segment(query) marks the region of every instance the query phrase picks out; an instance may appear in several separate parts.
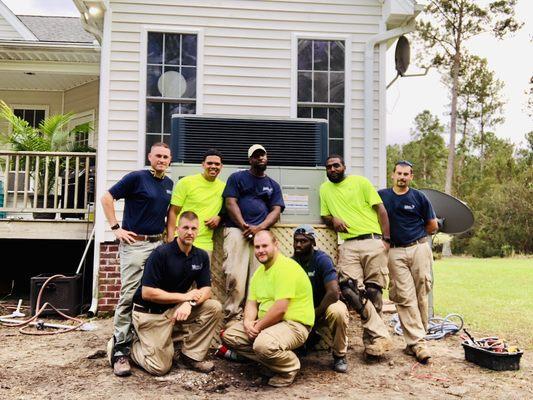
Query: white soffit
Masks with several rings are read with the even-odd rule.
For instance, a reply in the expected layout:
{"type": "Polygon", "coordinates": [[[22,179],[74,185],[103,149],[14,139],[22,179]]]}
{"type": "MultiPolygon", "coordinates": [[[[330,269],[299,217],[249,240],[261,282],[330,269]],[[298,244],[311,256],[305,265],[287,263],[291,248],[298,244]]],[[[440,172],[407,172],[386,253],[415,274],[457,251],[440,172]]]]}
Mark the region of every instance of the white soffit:
{"type": "Polygon", "coordinates": [[[21,71],[2,71],[0,74],[0,90],[22,90],[45,91],[63,91],[71,89],[96,80],[99,78],[98,75],[66,74],[54,74],[42,72],[37,72],[31,75],[21,71]]]}

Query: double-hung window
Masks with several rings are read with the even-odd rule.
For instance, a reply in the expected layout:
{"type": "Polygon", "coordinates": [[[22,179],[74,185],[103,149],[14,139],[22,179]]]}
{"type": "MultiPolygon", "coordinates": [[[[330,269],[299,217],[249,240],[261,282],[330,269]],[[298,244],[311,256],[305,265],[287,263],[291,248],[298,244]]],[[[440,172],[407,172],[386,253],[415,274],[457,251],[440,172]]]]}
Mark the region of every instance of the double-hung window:
{"type": "Polygon", "coordinates": [[[37,128],[41,122],[45,119],[46,115],[46,109],[42,108],[39,108],[31,106],[27,107],[23,106],[15,106],[13,109],[14,115],[28,122],[29,125],[34,128],[37,128]]]}
{"type": "Polygon", "coordinates": [[[176,114],[196,114],[197,46],[197,35],[192,34],[149,32],[147,38],[146,98],[146,153],[148,153],[153,143],[160,142],[170,143],[171,115],[176,114]]]}
{"type": "Polygon", "coordinates": [[[344,141],[345,69],[345,42],[338,40],[321,40],[299,39],[298,43],[297,118],[320,118],[328,120],[328,136],[329,154],[338,154],[343,155],[344,141]]]}

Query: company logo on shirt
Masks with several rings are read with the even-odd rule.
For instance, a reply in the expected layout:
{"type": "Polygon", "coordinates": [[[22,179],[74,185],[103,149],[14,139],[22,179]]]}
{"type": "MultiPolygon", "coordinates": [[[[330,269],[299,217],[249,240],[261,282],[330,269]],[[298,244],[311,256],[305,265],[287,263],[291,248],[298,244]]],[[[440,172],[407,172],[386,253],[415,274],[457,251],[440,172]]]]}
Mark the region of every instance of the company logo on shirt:
{"type": "Polygon", "coordinates": [[[168,189],[167,188],[166,193],[171,195],[172,193],[172,191],[168,189]]]}
{"type": "Polygon", "coordinates": [[[415,209],[415,205],[410,204],[409,206],[409,204],[405,204],[404,207],[405,210],[413,210],[415,209]]]}
{"type": "Polygon", "coordinates": [[[307,272],[308,276],[309,277],[314,277],[315,275],[315,271],[309,271],[307,272]]]}
{"type": "Polygon", "coordinates": [[[270,195],[273,191],[273,188],[266,186],[265,186],[261,189],[264,191],[268,192],[270,195]]]}
{"type": "Polygon", "coordinates": [[[202,264],[198,265],[199,264],[192,264],[191,266],[192,270],[200,270],[202,268],[202,264]]]}

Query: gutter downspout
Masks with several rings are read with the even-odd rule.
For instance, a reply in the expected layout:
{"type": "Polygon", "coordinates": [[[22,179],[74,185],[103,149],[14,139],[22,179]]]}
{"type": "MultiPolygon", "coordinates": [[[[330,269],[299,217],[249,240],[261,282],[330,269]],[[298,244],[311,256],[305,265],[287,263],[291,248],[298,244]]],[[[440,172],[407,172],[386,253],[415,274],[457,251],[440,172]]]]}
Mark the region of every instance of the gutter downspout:
{"type": "Polygon", "coordinates": [[[373,183],[373,130],[374,126],[373,122],[373,102],[374,100],[373,79],[374,47],[379,44],[415,30],[415,26],[414,17],[404,25],[400,27],[380,33],[370,38],[365,45],[364,74],[364,175],[373,183]]]}
{"type": "Polygon", "coordinates": [[[95,207],[94,222],[95,236],[93,266],[92,300],[88,315],[91,316],[96,316],[98,308],[99,288],[100,252],[100,245],[105,239],[105,217],[99,201],[100,196],[107,190],[106,186],[107,178],[107,145],[109,97],[109,86],[111,41],[111,32],[112,14],[110,9],[108,8],[104,15],[104,24],[100,63],[99,104],[99,113],[97,154],[97,163],[95,189],[95,207]]]}

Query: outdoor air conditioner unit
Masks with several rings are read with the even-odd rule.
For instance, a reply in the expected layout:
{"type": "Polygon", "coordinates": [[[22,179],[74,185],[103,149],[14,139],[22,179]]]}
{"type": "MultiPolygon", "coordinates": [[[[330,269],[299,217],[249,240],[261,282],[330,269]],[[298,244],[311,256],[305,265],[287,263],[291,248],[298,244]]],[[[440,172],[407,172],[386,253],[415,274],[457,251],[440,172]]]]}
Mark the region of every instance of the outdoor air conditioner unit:
{"type": "Polygon", "coordinates": [[[320,223],[319,188],[325,177],[324,166],[328,153],[328,125],[326,120],[316,119],[278,119],[227,117],[211,117],[188,115],[172,115],[171,146],[173,161],[171,172],[174,182],[182,177],[200,172],[199,166],[204,152],[210,148],[217,148],[223,154],[224,166],[220,178],[224,181],[235,171],[249,168],[247,151],[250,146],[257,143],[265,147],[268,154],[268,165],[267,174],[279,183],[283,192],[286,208],[281,217],[281,223],[320,223]]]}

